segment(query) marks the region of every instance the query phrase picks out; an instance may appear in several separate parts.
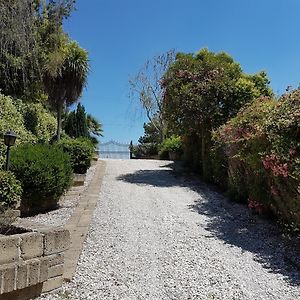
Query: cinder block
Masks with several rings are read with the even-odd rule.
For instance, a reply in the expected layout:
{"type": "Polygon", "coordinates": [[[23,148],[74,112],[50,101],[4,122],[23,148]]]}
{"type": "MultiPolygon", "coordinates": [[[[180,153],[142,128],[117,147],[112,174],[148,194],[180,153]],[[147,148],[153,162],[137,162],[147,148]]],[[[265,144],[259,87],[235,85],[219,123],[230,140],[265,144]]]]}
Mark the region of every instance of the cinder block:
{"type": "Polygon", "coordinates": [[[16,289],[22,289],[27,287],[27,283],[28,271],[27,265],[24,263],[20,264],[19,263],[16,267],[16,289]]]}
{"type": "Polygon", "coordinates": [[[28,233],[20,235],[20,240],[21,258],[25,259],[26,260],[42,256],[43,254],[43,235],[38,233],[28,233]]]}
{"type": "Polygon", "coordinates": [[[34,259],[27,262],[26,263],[28,267],[28,286],[31,286],[36,284],[39,283],[40,264],[40,261],[37,259],[34,259]]]}
{"type": "Polygon", "coordinates": [[[8,265],[4,265],[0,267],[1,269],[2,277],[1,290],[1,294],[7,293],[12,291],[15,290],[15,280],[16,282],[15,273],[15,266],[14,264],[10,264],[8,265]]]}
{"type": "Polygon", "coordinates": [[[39,282],[41,283],[47,280],[48,279],[49,267],[49,262],[48,257],[47,257],[40,259],[40,269],[39,282]]]}
{"type": "Polygon", "coordinates": [[[62,276],[58,276],[60,277],[55,277],[47,280],[47,281],[43,283],[43,293],[51,291],[58,288],[62,286],[63,282],[63,280],[62,276]]]}
{"type": "Polygon", "coordinates": [[[49,269],[48,275],[49,279],[55,277],[63,275],[64,267],[64,266],[62,263],[61,265],[57,265],[50,268],[49,269]]]}
{"type": "Polygon", "coordinates": [[[54,266],[59,265],[64,263],[64,255],[65,257],[64,253],[58,253],[60,254],[56,254],[50,255],[46,257],[48,261],[48,264],[49,268],[54,266]]]}
{"type": "Polygon", "coordinates": [[[1,252],[0,259],[0,265],[15,262],[19,260],[19,244],[20,240],[19,236],[3,236],[5,237],[0,237],[0,254],[1,252]]]}
{"type": "Polygon", "coordinates": [[[60,229],[43,231],[44,237],[44,253],[45,257],[47,255],[59,253],[64,251],[68,249],[70,244],[70,232],[67,230],[62,228],[60,229]]]}

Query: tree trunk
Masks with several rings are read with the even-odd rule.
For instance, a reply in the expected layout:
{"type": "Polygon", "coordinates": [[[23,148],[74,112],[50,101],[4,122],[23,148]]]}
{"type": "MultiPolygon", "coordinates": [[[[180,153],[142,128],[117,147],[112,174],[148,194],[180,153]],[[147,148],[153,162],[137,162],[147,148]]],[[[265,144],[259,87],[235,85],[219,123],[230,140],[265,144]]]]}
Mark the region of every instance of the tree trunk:
{"type": "Polygon", "coordinates": [[[62,115],[63,105],[60,103],[58,103],[57,108],[57,134],[56,138],[57,136],[57,141],[60,141],[61,136],[62,124],[62,115]]]}

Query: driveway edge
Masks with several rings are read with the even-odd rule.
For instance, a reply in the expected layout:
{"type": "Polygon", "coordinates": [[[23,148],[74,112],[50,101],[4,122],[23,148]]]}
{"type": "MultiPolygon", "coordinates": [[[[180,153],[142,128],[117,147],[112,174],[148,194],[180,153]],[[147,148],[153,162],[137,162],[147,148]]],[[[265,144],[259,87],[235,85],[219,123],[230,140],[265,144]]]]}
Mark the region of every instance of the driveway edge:
{"type": "Polygon", "coordinates": [[[63,275],[64,281],[71,281],[75,273],[77,265],[83,246],[83,244],[87,235],[94,211],[97,205],[104,175],[105,174],[106,164],[104,161],[99,160],[97,163],[96,170],[94,176],[85,192],[81,196],[80,201],[78,205],[73,213],[71,217],[65,226],[70,232],[70,248],[66,251],[65,256],[65,260],[64,271],[63,275]]]}

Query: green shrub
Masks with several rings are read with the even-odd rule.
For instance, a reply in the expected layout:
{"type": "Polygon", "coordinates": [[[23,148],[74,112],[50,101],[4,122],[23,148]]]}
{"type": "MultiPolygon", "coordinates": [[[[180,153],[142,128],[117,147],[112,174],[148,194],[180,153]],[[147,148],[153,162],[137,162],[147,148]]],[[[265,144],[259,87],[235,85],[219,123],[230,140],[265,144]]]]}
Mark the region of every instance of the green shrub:
{"type": "Polygon", "coordinates": [[[17,203],[21,201],[21,197],[22,191],[21,184],[15,177],[11,172],[0,171],[0,212],[1,212],[7,209],[14,208],[17,203]]]}
{"type": "Polygon", "coordinates": [[[21,205],[21,210],[24,215],[32,214],[56,208],[58,203],[59,198],[70,185],[72,181],[72,170],[69,156],[62,151],[63,150],[56,146],[38,144],[34,145],[26,144],[12,149],[11,158],[11,170],[15,175],[17,179],[21,181],[23,190],[21,205]]]}
{"type": "Polygon", "coordinates": [[[165,152],[172,152],[180,154],[182,153],[182,144],[181,137],[176,135],[172,135],[172,136],[164,140],[164,141],[159,147],[159,151],[160,155],[165,152]]]}
{"type": "MultiPolygon", "coordinates": [[[[16,143],[18,145],[28,143],[45,142],[49,142],[51,138],[56,132],[56,118],[39,103],[32,103],[28,104],[16,99],[6,96],[0,94],[0,139],[7,130],[12,129],[18,136],[16,143]]],[[[3,165],[5,160],[5,146],[0,142],[0,169],[3,165]]]]}
{"type": "Polygon", "coordinates": [[[172,135],[172,136],[164,140],[162,144],[159,145],[159,155],[161,159],[166,159],[170,158],[173,154],[175,159],[175,155],[177,159],[183,152],[182,147],[182,142],[181,137],[176,135],[172,135]]]}
{"type": "Polygon", "coordinates": [[[88,168],[90,167],[92,158],[94,153],[94,146],[90,140],[85,138],[72,139],[68,138],[69,139],[64,139],[59,142],[58,145],[62,148],[64,152],[70,155],[73,171],[75,173],[81,174],[85,174],[86,173],[88,168]]]}
{"type": "MultiPolygon", "coordinates": [[[[19,144],[24,143],[33,142],[35,139],[34,135],[26,129],[22,113],[19,111],[16,105],[16,101],[15,101],[10,97],[0,94],[0,137],[2,141],[3,134],[5,134],[10,128],[16,133],[18,137],[16,143],[19,144]]],[[[2,167],[5,161],[5,152],[6,148],[2,142],[0,144],[0,168],[2,167]]]]}
{"type": "Polygon", "coordinates": [[[143,143],[133,146],[132,151],[132,152],[135,158],[145,158],[153,156],[155,156],[158,154],[157,145],[153,143],[143,143]]]}
{"type": "Polygon", "coordinates": [[[48,143],[52,137],[56,132],[57,123],[56,118],[39,103],[23,104],[19,106],[21,107],[24,119],[24,124],[27,130],[33,134],[36,138],[37,142],[44,142],[48,143]]]}
{"type": "MultiPolygon", "coordinates": [[[[214,137],[216,151],[221,149],[225,155],[225,163],[227,167],[228,189],[231,195],[248,202],[249,207],[261,213],[262,211],[271,212],[284,222],[300,227],[300,91],[296,90],[283,96],[277,101],[267,98],[260,98],[244,108],[236,116],[215,132],[214,137]]],[[[214,178],[220,178],[224,173],[223,169],[221,174],[216,174],[219,170],[215,169],[214,178]]]]}

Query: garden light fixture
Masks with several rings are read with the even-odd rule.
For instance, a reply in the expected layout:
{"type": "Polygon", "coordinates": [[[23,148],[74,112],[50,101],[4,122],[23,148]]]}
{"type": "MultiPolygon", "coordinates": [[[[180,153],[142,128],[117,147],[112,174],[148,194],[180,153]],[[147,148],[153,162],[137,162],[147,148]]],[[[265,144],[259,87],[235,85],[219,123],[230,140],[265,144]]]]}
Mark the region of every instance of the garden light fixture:
{"type": "Polygon", "coordinates": [[[4,143],[7,147],[6,160],[6,171],[10,170],[9,169],[10,151],[10,147],[14,145],[17,137],[15,133],[10,129],[10,130],[5,133],[4,136],[4,143]]]}

